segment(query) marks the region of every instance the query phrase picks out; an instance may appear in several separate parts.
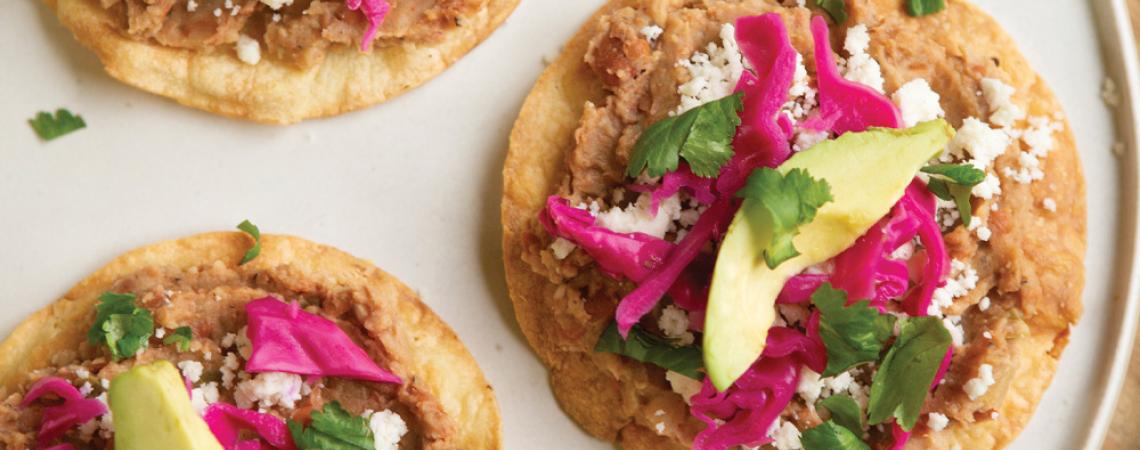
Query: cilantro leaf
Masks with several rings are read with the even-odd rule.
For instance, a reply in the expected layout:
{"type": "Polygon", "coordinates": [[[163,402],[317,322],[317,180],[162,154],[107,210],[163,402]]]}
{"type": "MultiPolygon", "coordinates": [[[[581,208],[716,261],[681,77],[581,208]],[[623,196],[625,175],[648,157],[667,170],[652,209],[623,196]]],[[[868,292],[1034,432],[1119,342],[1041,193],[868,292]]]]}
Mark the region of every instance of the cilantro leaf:
{"type": "Polygon", "coordinates": [[[823,284],[811,296],[812,303],[821,311],[819,331],[827,352],[827,366],[822,376],[828,377],[836,375],[862,363],[877,361],[886,341],[892,337],[895,318],[890,315],[883,315],[869,305],[869,301],[861,301],[846,307],[847,295],[845,291],[833,289],[830,284],[823,284]]]}
{"type": "Polygon", "coordinates": [[[41,111],[33,118],[28,120],[29,125],[33,128],[34,132],[44,141],[49,141],[62,136],[86,127],[86,123],[82,117],[77,115],[73,115],[70,111],[64,108],[57,109],[54,116],[48,112],[41,111]]]}
{"type": "Polygon", "coordinates": [[[846,4],[844,0],[815,0],[816,6],[824,10],[833,21],[835,24],[842,24],[846,22],[848,18],[848,14],[846,8],[846,4]]]}
{"type": "Polygon", "coordinates": [[[762,251],[765,261],[769,268],[776,268],[779,264],[800,254],[794,246],[793,241],[800,227],[814,220],[818,208],[833,200],[827,180],[816,180],[804,169],[793,169],[785,175],[774,169],[768,168],[761,168],[754,171],[749,177],[745,186],[737,195],[759,202],[760,207],[766,210],[772,236],[769,245],[762,251]]]}
{"type": "Polygon", "coordinates": [[[859,436],[848,429],[835,423],[832,419],[802,433],[801,442],[804,450],[870,450],[869,446],[861,440],[859,436]]]}
{"type": "Polygon", "coordinates": [[[742,94],[737,93],[692,109],[678,116],[666,118],[651,125],[639,138],[634,146],[626,173],[631,177],[636,177],[645,169],[652,178],[677,170],[680,157],[685,159],[693,173],[701,177],[712,178],[717,176],[722,166],[730,160],[733,155],[731,144],[737,127],[741,122],[739,114],[742,108],[742,94]]]}
{"type": "Polygon", "coordinates": [[[909,431],[914,427],[933,381],[951,343],[950,334],[939,319],[932,317],[914,317],[902,321],[901,333],[881,363],[873,377],[868,408],[870,424],[882,423],[893,417],[903,429],[909,431]]]}
{"type": "Polygon", "coordinates": [[[163,339],[163,343],[167,345],[175,344],[179,351],[184,352],[188,351],[192,337],[192,329],[188,326],[181,326],[166,335],[163,339]]]}
{"type": "Polygon", "coordinates": [[[653,364],[698,380],[702,378],[701,373],[697,370],[703,367],[702,351],[699,346],[694,345],[682,347],[675,347],[668,341],[643,330],[640,326],[635,325],[629,332],[627,341],[622,339],[615,322],[604,331],[595,347],[595,351],[622,355],[638,361],[653,364]]]}
{"type": "Polygon", "coordinates": [[[982,182],[986,177],[985,172],[969,164],[940,164],[925,167],[920,171],[932,175],[927,186],[929,191],[942,200],[954,201],[964,225],[969,226],[972,220],[972,206],[970,202],[972,194],[972,187],[982,182]]]}
{"type": "Polygon", "coordinates": [[[260,254],[261,246],[259,228],[248,220],[245,220],[237,226],[237,228],[253,237],[255,243],[244,255],[239,265],[243,265],[256,258],[260,254]]]}
{"type": "Polygon", "coordinates": [[[134,304],[135,294],[121,294],[108,292],[101,295],[96,310],[96,321],[89,330],[87,336],[88,342],[96,345],[102,343],[107,345],[115,360],[121,359],[133,356],[141,349],[148,345],[150,337],[154,330],[154,323],[152,314],[147,310],[134,304]]]}
{"type": "Polygon", "coordinates": [[[298,422],[289,419],[287,426],[298,450],[372,450],[374,446],[374,437],[366,418],[352,415],[343,409],[338,402],[334,401],[324,405],[321,411],[312,413],[310,426],[306,428],[298,422]]]}
{"type": "Polygon", "coordinates": [[[944,0],[907,0],[907,10],[910,15],[915,17],[919,17],[939,12],[945,9],[945,4],[944,0]]]}
{"type": "Polygon", "coordinates": [[[820,405],[828,410],[832,416],[829,420],[849,430],[857,436],[861,436],[865,427],[865,421],[863,413],[858,403],[848,395],[834,395],[821,401],[820,405]]]}

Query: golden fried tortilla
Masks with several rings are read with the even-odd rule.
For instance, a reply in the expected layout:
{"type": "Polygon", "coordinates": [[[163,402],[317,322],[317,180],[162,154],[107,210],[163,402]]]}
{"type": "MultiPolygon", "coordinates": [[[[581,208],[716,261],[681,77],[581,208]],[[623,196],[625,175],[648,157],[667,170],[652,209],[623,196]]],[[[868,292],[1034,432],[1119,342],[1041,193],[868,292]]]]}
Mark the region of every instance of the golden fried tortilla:
{"type": "MultiPolygon", "coordinates": [[[[368,394],[352,382],[329,381],[322,395],[339,400],[349,409],[380,409],[384,407],[417,408],[418,448],[501,449],[500,418],[494,394],[478,366],[454,332],[405,285],[368,262],[333,248],[294,237],[263,235],[260,256],[245,265],[237,265],[253,242],[248,236],[237,232],[203,234],[139,248],[120,256],[72,288],[62,298],[23,321],[0,346],[0,431],[20,429],[10,410],[33,373],[46,374],[70,373],[69,368],[99,352],[84,339],[95,317],[97,297],[110,290],[157,292],[162,302],[161,288],[186,279],[195,284],[166,298],[175,309],[155,311],[156,322],[191,323],[195,330],[195,345],[214,345],[209,336],[238,318],[231,317],[253,296],[272,294],[311,301],[327,315],[333,310],[344,328],[386,367],[404,380],[404,385],[373,386],[396,391],[386,394],[368,394]],[[388,396],[387,404],[374,404],[377,395],[388,396]],[[196,298],[196,304],[178,304],[196,298]],[[155,281],[168,283],[154,288],[155,281]]],[[[169,358],[169,348],[151,348],[137,358],[169,358]]],[[[107,363],[105,359],[90,371],[108,372],[107,366],[132,363],[107,363]]],[[[218,356],[203,362],[208,365],[221,359],[222,351],[210,346],[218,356]]],[[[147,302],[151,295],[140,293],[140,302],[147,302]]]]}
{"type": "MultiPolygon", "coordinates": [[[[741,16],[776,11],[784,17],[793,45],[804,56],[808,71],[815,76],[809,22],[814,11],[765,0],[688,2],[684,8],[669,0],[612,0],[588,21],[536,83],[513,128],[503,174],[503,242],[508,285],[520,327],[551,374],[552,390],[567,413],[591,434],[629,449],[687,448],[703,424],[692,418],[660,368],[592,350],[601,332],[612,320],[617,303],[634,285],[605,277],[581,249],[558,261],[549,247],[553,240],[537,221],[548,196],[556,194],[575,202],[606,198],[622,185],[630,148],[643,128],[664,117],[678,105],[677,87],[689,74],[675,64],[716,39],[720,25],[741,16]],[[636,30],[652,22],[665,30],[655,47],[637,42],[636,30]]],[[[952,418],[950,426],[937,432],[920,423],[907,448],[1001,448],[1014,439],[1028,421],[1056,369],[1071,326],[1080,317],[1086,228],[1085,188],[1074,138],[1054,95],[994,20],[968,2],[949,0],[945,11],[922,18],[909,17],[898,0],[848,0],[849,22],[832,26],[833,47],[840,52],[847,27],[865,23],[871,35],[870,54],[881,64],[888,94],[912,79],[925,78],[939,95],[948,120],[957,128],[966,117],[989,117],[979,82],[986,77],[998,78],[1015,88],[1014,101],[1032,116],[1052,117],[1063,126],[1052,135],[1056,146],[1042,161],[1046,179],[1023,185],[1002,176],[1002,193],[993,211],[989,200],[974,205],[994,233],[988,242],[979,242],[962,225],[944,235],[951,257],[971,264],[979,272],[977,286],[945,312],[962,315],[967,344],[958,349],[949,375],[923,411],[938,411],[952,418]],[[961,388],[983,362],[992,365],[997,383],[982,397],[971,401],[961,388]],[[1042,206],[1046,198],[1057,204],[1054,212],[1042,206]],[[977,304],[985,296],[991,305],[983,311],[977,304]]],[[[814,427],[821,419],[797,398],[789,407],[799,429],[814,427]]],[[[1017,149],[1010,149],[995,161],[996,169],[1017,166],[1017,149]]]]}
{"type": "Polygon", "coordinates": [[[363,53],[355,46],[333,46],[321,63],[302,69],[281,60],[265,57],[256,65],[245,64],[237,58],[233,45],[218,46],[205,51],[167,47],[152,41],[137,40],[124,35],[119,18],[99,5],[101,0],[44,0],[56,12],[60,20],[80,42],[94,51],[112,77],[143,90],[173,99],[182,104],[218,114],[272,124],[288,124],[311,118],[330,116],[360,109],[382,102],[420,85],[439,74],[491,34],[517,6],[519,0],[490,0],[471,16],[456,21],[462,25],[447,29],[438,39],[422,42],[401,42],[394,45],[376,46],[368,53],[363,53]]]}

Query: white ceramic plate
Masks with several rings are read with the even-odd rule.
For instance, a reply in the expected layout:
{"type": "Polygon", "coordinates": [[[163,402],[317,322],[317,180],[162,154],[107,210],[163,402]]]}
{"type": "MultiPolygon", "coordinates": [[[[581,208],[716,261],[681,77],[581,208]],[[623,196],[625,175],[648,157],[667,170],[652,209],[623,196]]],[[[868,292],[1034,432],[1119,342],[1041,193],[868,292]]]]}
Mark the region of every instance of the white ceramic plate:
{"type": "MultiPolygon", "coordinates": [[[[500,170],[509,130],[522,101],[544,64],[603,1],[526,1],[496,34],[439,78],[394,101],[366,111],[285,128],[267,127],[207,115],[119,84],[105,75],[95,57],[76,43],[40,2],[28,0],[5,2],[0,29],[0,193],[0,335],[5,335],[24,317],[58,297],[74,283],[120,253],[137,246],[204,231],[229,229],[247,217],[270,233],[289,233],[332,245],[371,260],[419,290],[425,300],[458,331],[495,387],[502,410],[506,448],[609,448],[579,430],[556,406],[544,371],[516,328],[504,285],[500,249],[500,170]],[[66,107],[85,116],[90,128],[49,143],[39,143],[24,121],[37,111],[66,107]]],[[[1034,0],[987,0],[982,5],[1000,19],[1059,95],[1076,131],[1089,184],[1089,253],[1085,319],[1076,328],[1056,379],[1015,449],[1071,449],[1100,439],[1107,414],[1093,423],[1105,392],[1114,395],[1120,383],[1118,339],[1132,335],[1119,309],[1130,284],[1135,205],[1135,159],[1129,151],[1127,171],[1109,150],[1115,141],[1110,114],[1098,95],[1105,72],[1091,6],[1078,0],[1052,1],[1047,9],[1034,0]],[[1120,176],[1126,176],[1128,192],[1121,191],[1120,176]]]]}

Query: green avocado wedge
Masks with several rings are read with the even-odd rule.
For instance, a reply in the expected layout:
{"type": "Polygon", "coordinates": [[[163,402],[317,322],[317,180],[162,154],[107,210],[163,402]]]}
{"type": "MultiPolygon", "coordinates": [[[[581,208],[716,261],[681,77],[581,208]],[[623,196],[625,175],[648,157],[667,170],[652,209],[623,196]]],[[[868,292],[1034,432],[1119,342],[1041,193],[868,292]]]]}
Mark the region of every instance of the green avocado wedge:
{"type": "Polygon", "coordinates": [[[159,361],[148,365],[136,366],[112,380],[109,392],[109,398],[115,430],[115,450],[137,450],[161,448],[167,450],[219,450],[223,448],[202,418],[193,409],[184,383],[177,369],[169,361],[159,361]]]}
{"type": "Polygon", "coordinates": [[[811,266],[826,261],[848,248],[896,204],[918,172],[928,161],[942,152],[955,132],[946,121],[939,119],[901,130],[874,128],[864,132],[846,134],[796,154],[776,169],[783,174],[797,168],[806,170],[812,178],[827,180],[834,200],[819,208],[813,221],[802,226],[792,242],[800,254],[770,270],[761,253],[772,239],[771,226],[773,219],[767,208],[752,199],[746,199],[735,216],[721,245],[715,266],[708,304],[703,341],[703,356],[706,369],[714,386],[722,391],[731,386],[762,354],[769,329],[775,318],[775,300],[789,278],[811,266]]]}

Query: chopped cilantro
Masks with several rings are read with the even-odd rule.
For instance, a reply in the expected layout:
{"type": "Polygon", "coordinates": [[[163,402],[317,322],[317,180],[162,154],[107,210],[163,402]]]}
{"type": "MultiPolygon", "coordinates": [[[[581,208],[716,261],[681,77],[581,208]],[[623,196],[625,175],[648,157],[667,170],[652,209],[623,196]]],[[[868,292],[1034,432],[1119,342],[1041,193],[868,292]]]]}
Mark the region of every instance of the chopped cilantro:
{"type": "Polygon", "coordinates": [[[813,221],[818,208],[833,200],[827,180],[816,180],[804,169],[793,169],[785,175],[774,169],[768,168],[761,168],[754,171],[749,177],[745,186],[737,195],[757,202],[756,206],[762,207],[767,213],[764,217],[771,221],[770,228],[772,235],[770,243],[763,251],[765,261],[769,268],[774,268],[783,262],[801,254],[794,246],[793,241],[800,227],[813,221]]]}
{"type": "Polygon", "coordinates": [[[860,364],[877,361],[887,340],[892,337],[895,318],[890,315],[881,314],[869,305],[869,301],[861,301],[847,306],[847,295],[845,291],[833,289],[830,284],[824,284],[815,291],[811,298],[812,302],[820,311],[819,331],[828,355],[826,368],[822,375],[826,377],[834,376],[860,364]]]}
{"type": "Polygon", "coordinates": [[[324,405],[321,411],[313,412],[311,416],[311,423],[307,428],[298,422],[290,419],[287,426],[298,450],[371,450],[375,447],[373,434],[366,418],[354,416],[344,410],[338,402],[334,401],[324,405]]]}
{"type": "Polygon", "coordinates": [[[922,172],[932,175],[927,185],[928,189],[941,200],[954,201],[964,225],[969,226],[972,220],[972,206],[971,201],[972,187],[985,180],[985,172],[969,164],[939,164],[922,168],[922,172]]]}
{"type": "Polygon", "coordinates": [[[804,450],[870,450],[869,446],[861,440],[859,436],[848,429],[839,425],[832,419],[802,433],[801,442],[804,450]]]}
{"type": "Polygon", "coordinates": [[[243,265],[256,258],[260,254],[261,246],[259,228],[248,220],[245,220],[237,226],[238,229],[250,235],[254,240],[254,244],[244,255],[239,265],[243,265]]]}
{"type": "Polygon", "coordinates": [[[847,395],[834,395],[821,401],[819,405],[828,410],[831,416],[830,420],[843,427],[848,429],[857,436],[861,436],[866,425],[863,413],[859,405],[854,399],[847,395]]]}
{"type": "Polygon", "coordinates": [[[845,0],[815,0],[816,6],[824,10],[835,24],[842,24],[846,22],[848,18],[845,0]]]}
{"type": "Polygon", "coordinates": [[[618,331],[616,323],[612,323],[602,334],[595,347],[595,351],[622,355],[638,361],[653,364],[698,380],[702,377],[699,371],[703,366],[702,352],[699,346],[693,345],[681,347],[676,347],[665,339],[656,336],[635,325],[630,331],[626,340],[622,339],[618,331]]]}
{"type": "Polygon", "coordinates": [[[108,292],[101,295],[96,310],[96,320],[86,337],[89,343],[94,344],[106,343],[114,359],[117,360],[133,356],[141,349],[146,347],[154,330],[153,316],[148,310],[135,306],[135,294],[123,294],[108,292]]]}
{"type": "Polygon", "coordinates": [[[163,343],[167,345],[175,344],[180,352],[186,352],[189,348],[192,337],[192,329],[188,326],[182,326],[175,329],[163,338],[163,343]]]}
{"type": "Polygon", "coordinates": [[[900,334],[882,361],[873,377],[868,408],[870,424],[881,424],[894,417],[903,429],[909,431],[914,427],[931,386],[951,343],[951,336],[941,321],[934,317],[914,317],[903,320],[900,334]]]}
{"type": "Polygon", "coordinates": [[[945,9],[945,4],[944,0],[907,0],[907,10],[910,15],[915,17],[919,17],[939,12],[945,9]]]}
{"type": "Polygon", "coordinates": [[[57,109],[54,116],[48,112],[41,111],[33,118],[28,120],[29,124],[40,138],[45,141],[49,141],[75,131],[86,127],[86,123],[81,116],[75,115],[65,108],[57,109]]]}
{"type": "Polygon", "coordinates": [[[730,160],[733,155],[731,144],[737,127],[741,123],[739,112],[742,108],[742,94],[737,93],[692,109],[678,116],[666,118],[653,124],[640,136],[633,149],[626,175],[636,177],[645,169],[652,178],[677,170],[680,157],[685,159],[693,173],[701,177],[712,178],[717,176],[722,166],[730,160]]]}

